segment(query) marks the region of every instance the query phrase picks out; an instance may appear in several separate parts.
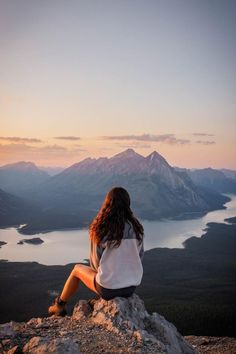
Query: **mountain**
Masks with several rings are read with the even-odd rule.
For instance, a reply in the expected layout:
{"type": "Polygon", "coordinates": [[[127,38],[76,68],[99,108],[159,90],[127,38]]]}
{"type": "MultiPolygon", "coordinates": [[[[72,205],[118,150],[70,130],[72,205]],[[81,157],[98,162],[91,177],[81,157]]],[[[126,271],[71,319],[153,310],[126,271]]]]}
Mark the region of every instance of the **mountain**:
{"type": "Polygon", "coordinates": [[[88,158],[67,168],[60,173],[47,179],[35,188],[33,188],[25,193],[25,197],[38,203],[43,208],[44,212],[60,213],[61,214],[65,213],[75,219],[88,224],[96,214],[107,192],[114,186],[122,186],[128,190],[130,194],[132,203],[132,208],[137,216],[146,219],[157,219],[163,217],[175,216],[182,213],[199,212],[204,212],[221,207],[228,199],[217,194],[204,192],[194,184],[190,177],[185,172],[177,171],[172,167],[168,163],[160,154],[155,151],[146,157],[142,156],[131,149],[128,149],[110,158],[88,158]]]}
{"type": "Polygon", "coordinates": [[[209,168],[203,168],[205,169],[187,170],[187,173],[191,178],[196,185],[199,186],[209,189],[209,190],[224,193],[236,193],[236,179],[234,179],[229,174],[223,171],[215,169],[209,168]]]}
{"type": "Polygon", "coordinates": [[[224,174],[226,177],[236,180],[236,170],[226,169],[221,169],[221,170],[224,174]]]}
{"type": "Polygon", "coordinates": [[[51,176],[53,176],[61,172],[66,168],[62,167],[57,166],[59,167],[43,166],[38,166],[38,167],[41,171],[45,171],[46,172],[51,176]]]}
{"type": "Polygon", "coordinates": [[[19,196],[24,196],[25,191],[32,188],[37,186],[41,183],[45,181],[50,178],[48,173],[39,169],[34,163],[30,162],[21,161],[19,162],[0,166],[0,188],[7,192],[12,193],[19,196]]]}
{"type": "Polygon", "coordinates": [[[17,225],[26,223],[30,221],[30,216],[33,212],[37,210],[37,208],[30,203],[19,197],[8,193],[0,189],[0,227],[3,227],[17,225]]]}

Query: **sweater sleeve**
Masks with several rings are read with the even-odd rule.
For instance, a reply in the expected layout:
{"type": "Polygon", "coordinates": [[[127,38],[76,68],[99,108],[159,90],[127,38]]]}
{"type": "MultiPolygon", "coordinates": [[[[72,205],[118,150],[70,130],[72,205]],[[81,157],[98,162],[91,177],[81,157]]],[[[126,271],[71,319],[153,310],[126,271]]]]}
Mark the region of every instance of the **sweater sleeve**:
{"type": "Polygon", "coordinates": [[[142,243],[139,250],[139,255],[142,262],[143,262],[144,254],[144,244],[142,241],[142,243]]]}
{"type": "Polygon", "coordinates": [[[93,270],[98,271],[98,269],[100,262],[101,257],[105,248],[104,246],[95,244],[90,238],[90,266],[93,270]]]}

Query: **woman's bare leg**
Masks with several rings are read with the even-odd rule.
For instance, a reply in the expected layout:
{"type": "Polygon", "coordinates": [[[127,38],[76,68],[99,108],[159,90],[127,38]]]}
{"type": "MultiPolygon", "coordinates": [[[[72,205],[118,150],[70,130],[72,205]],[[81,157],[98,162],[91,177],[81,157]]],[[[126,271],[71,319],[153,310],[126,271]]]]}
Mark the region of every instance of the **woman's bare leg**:
{"type": "Polygon", "coordinates": [[[65,284],[61,294],[60,297],[61,300],[67,302],[71,299],[76,292],[80,281],[82,281],[88,288],[96,293],[98,293],[97,292],[94,286],[94,278],[97,273],[90,267],[82,264],[76,264],[73,269],[65,284]]]}

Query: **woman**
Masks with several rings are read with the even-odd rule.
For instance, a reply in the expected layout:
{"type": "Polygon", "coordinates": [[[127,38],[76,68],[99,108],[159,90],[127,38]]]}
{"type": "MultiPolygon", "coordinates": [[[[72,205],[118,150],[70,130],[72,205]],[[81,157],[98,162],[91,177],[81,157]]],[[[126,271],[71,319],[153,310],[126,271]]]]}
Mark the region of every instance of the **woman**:
{"type": "Polygon", "coordinates": [[[76,264],[65,284],[61,295],[56,298],[54,304],[48,308],[49,314],[63,316],[66,314],[66,304],[76,292],[80,281],[105,300],[109,300],[117,296],[128,297],[132,295],[136,288],[141,282],[143,274],[142,260],[144,251],[143,242],[144,231],[143,227],[133,214],[130,205],[130,198],[128,193],[123,187],[114,187],[106,196],[101,208],[94,220],[92,222],[89,229],[90,243],[90,266],[80,264],[76,264]]]}

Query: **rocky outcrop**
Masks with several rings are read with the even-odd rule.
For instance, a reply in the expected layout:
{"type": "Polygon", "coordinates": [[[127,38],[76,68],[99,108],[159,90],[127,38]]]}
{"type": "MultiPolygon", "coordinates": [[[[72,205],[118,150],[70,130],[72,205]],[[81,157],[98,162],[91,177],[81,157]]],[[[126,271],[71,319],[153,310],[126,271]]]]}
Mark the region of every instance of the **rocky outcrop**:
{"type": "Polygon", "coordinates": [[[162,316],[156,313],[150,314],[146,311],[143,301],[135,294],[127,299],[119,297],[109,301],[101,300],[80,300],[74,308],[72,316],[43,318],[34,318],[26,323],[9,322],[0,326],[0,334],[1,344],[0,351],[7,354],[20,353],[30,353],[34,354],[45,353],[82,353],[87,354],[98,353],[133,353],[188,354],[193,354],[197,352],[191,346],[178,332],[174,325],[170,323],[162,316]]]}
{"type": "Polygon", "coordinates": [[[174,325],[169,322],[162,316],[156,313],[149,315],[145,308],[143,301],[135,294],[128,299],[119,297],[109,301],[102,300],[91,303],[81,301],[75,306],[73,314],[73,319],[81,319],[81,317],[86,317],[90,315],[94,323],[103,325],[110,331],[118,334],[127,333],[136,340],[146,343],[151,343],[155,344],[157,353],[166,353],[170,354],[185,353],[194,353],[194,350],[190,346],[178,332],[174,325]]]}

